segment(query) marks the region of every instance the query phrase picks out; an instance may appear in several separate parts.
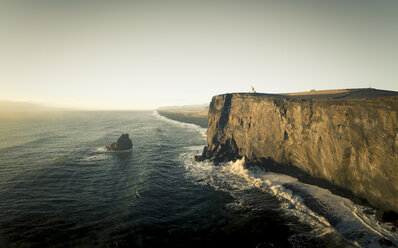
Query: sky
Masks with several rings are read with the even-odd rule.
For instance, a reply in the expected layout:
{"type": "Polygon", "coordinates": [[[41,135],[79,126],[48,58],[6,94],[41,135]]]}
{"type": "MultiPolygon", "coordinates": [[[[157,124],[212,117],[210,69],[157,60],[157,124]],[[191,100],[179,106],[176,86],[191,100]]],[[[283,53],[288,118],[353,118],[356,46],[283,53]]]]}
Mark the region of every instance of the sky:
{"type": "Polygon", "coordinates": [[[157,1],[151,0],[139,1],[115,0],[111,1],[93,0],[0,0],[0,99],[43,103],[48,105],[86,109],[154,109],[160,106],[197,104],[210,102],[212,96],[230,92],[245,92],[253,85],[257,92],[272,93],[281,93],[328,89],[351,88],[374,88],[398,91],[398,0],[245,0],[157,1]]]}

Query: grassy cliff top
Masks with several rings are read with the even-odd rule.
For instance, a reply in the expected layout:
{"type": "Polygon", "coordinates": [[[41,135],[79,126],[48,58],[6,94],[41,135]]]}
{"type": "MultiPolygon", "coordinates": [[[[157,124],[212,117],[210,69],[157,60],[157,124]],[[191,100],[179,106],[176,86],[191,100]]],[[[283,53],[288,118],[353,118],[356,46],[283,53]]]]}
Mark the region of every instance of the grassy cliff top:
{"type": "Polygon", "coordinates": [[[232,93],[238,95],[247,96],[251,95],[255,96],[276,97],[298,99],[359,99],[380,98],[385,97],[398,96],[398,91],[392,91],[382,90],[370,88],[361,88],[359,89],[346,89],[324,90],[318,90],[320,91],[313,90],[305,92],[289,93],[274,94],[256,93],[232,93]]]}

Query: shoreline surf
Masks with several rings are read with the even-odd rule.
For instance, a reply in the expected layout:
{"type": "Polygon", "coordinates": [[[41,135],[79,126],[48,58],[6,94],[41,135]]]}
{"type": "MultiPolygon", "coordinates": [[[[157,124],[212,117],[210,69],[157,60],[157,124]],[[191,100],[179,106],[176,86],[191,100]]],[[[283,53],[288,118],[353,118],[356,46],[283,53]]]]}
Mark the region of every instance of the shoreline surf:
{"type": "MultiPolygon", "coordinates": [[[[196,173],[194,177],[200,176],[196,180],[203,182],[214,176],[212,173],[223,173],[227,172],[231,176],[236,176],[241,177],[246,180],[249,186],[258,188],[280,200],[282,204],[281,210],[288,215],[299,219],[302,223],[311,225],[316,238],[326,235],[326,239],[333,239],[340,242],[341,245],[351,245],[361,247],[379,247],[382,240],[390,240],[395,246],[398,242],[398,236],[390,223],[384,223],[377,220],[375,215],[376,209],[361,199],[356,198],[352,193],[342,189],[323,180],[303,173],[297,173],[297,168],[289,166],[279,166],[275,164],[246,164],[242,161],[229,162],[221,165],[221,171],[218,165],[211,169],[206,165],[208,164],[213,167],[212,163],[207,161],[203,162],[192,162],[185,154],[184,162],[188,174],[196,173]],[[314,221],[310,220],[312,217],[314,221]]],[[[159,114],[162,117],[180,125],[185,122],[179,121],[184,119],[182,114],[178,121],[159,114]]],[[[214,187],[218,188],[211,179],[208,183],[214,187]]]]}

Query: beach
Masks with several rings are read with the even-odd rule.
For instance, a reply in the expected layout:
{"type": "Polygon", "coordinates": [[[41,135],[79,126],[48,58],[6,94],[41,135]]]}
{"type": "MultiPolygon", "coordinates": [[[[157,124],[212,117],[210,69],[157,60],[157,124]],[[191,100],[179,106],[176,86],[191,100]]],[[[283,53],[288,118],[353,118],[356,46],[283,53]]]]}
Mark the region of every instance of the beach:
{"type": "Polygon", "coordinates": [[[194,124],[204,128],[207,128],[208,124],[208,111],[209,110],[206,109],[202,110],[158,110],[157,112],[161,115],[170,119],[178,121],[183,122],[194,124]]]}

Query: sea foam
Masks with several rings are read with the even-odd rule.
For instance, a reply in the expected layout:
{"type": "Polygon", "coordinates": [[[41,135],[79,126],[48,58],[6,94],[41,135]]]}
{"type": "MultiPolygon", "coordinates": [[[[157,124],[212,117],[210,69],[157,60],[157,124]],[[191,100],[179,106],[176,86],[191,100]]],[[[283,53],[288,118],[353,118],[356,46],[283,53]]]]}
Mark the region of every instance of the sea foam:
{"type": "Polygon", "coordinates": [[[398,244],[398,234],[392,230],[392,225],[387,223],[382,223],[376,220],[374,215],[365,214],[367,207],[353,203],[351,200],[335,195],[328,190],[317,186],[303,183],[293,177],[282,174],[267,172],[258,167],[254,166],[249,169],[245,167],[245,160],[243,159],[233,162],[223,163],[217,166],[208,161],[200,162],[196,162],[192,160],[193,152],[191,151],[198,148],[194,148],[187,148],[186,152],[180,154],[180,159],[184,164],[186,171],[186,177],[197,183],[210,185],[216,189],[228,192],[239,202],[238,206],[244,201],[243,197],[248,197],[247,191],[253,189],[258,189],[277,198],[280,202],[280,208],[287,216],[291,216],[303,223],[308,224],[312,227],[312,231],[308,234],[319,237],[328,236],[329,241],[331,236],[337,239],[345,239],[355,246],[364,247],[380,247],[379,239],[384,238],[390,240],[395,244],[398,244]],[[306,202],[315,204],[311,204],[307,206],[306,202]]]}
{"type": "MultiPolygon", "coordinates": [[[[247,194],[247,190],[258,189],[277,198],[280,202],[280,208],[287,216],[291,216],[312,227],[310,233],[302,233],[297,237],[292,236],[290,241],[296,247],[302,247],[300,240],[306,235],[325,237],[325,240],[348,240],[353,246],[362,247],[381,247],[379,241],[382,237],[389,240],[398,245],[398,233],[394,231],[391,224],[378,222],[373,214],[364,214],[371,211],[366,207],[354,203],[350,200],[332,193],[328,190],[317,186],[303,183],[296,178],[287,175],[265,171],[259,167],[254,166],[249,169],[245,167],[245,160],[241,159],[234,162],[223,163],[217,166],[209,161],[197,162],[192,160],[196,150],[201,150],[203,146],[186,147],[184,152],[180,154],[180,160],[185,166],[187,178],[195,183],[209,185],[216,189],[228,192],[237,200],[233,207],[245,207],[246,198],[251,196],[247,194]],[[311,204],[311,208],[304,203],[314,201],[319,204],[311,204]]],[[[206,129],[193,124],[185,123],[169,119],[160,115],[154,110],[153,115],[160,119],[188,129],[193,129],[199,132],[202,136],[206,138],[206,129]]],[[[253,208],[262,208],[262,206],[251,206],[253,208]]]]}
{"type": "Polygon", "coordinates": [[[207,136],[207,129],[205,128],[203,128],[195,124],[187,123],[174,120],[168,118],[161,115],[155,110],[152,114],[153,116],[164,121],[174,124],[187,129],[192,129],[198,131],[201,135],[202,137],[206,138],[207,136]]]}

